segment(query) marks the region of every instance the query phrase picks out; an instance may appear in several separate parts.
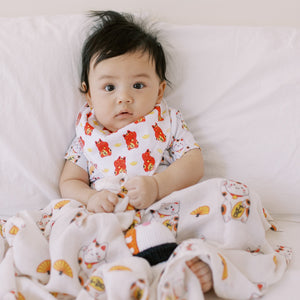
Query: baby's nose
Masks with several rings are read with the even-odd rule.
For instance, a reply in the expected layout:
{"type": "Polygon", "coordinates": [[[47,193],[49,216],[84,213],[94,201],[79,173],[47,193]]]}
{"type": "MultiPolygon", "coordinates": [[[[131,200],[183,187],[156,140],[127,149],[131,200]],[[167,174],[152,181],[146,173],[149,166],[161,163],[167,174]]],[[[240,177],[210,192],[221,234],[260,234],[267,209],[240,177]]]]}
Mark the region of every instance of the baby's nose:
{"type": "Polygon", "coordinates": [[[130,103],[134,100],[133,99],[131,95],[128,91],[124,89],[125,90],[120,91],[117,97],[118,104],[119,103],[130,103]]]}
{"type": "Polygon", "coordinates": [[[123,95],[125,96],[118,97],[118,103],[132,103],[133,101],[132,97],[128,95],[123,95]]]}

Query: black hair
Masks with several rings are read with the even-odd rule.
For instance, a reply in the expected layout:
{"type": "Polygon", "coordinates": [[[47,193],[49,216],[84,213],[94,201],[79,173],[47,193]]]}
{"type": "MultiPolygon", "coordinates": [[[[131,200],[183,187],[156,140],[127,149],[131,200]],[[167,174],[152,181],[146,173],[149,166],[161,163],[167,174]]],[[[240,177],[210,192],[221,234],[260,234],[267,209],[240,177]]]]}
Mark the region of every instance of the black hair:
{"type": "Polygon", "coordinates": [[[82,51],[82,63],[81,82],[86,84],[86,88],[81,87],[81,92],[86,93],[89,91],[89,85],[88,78],[91,60],[95,58],[94,66],[106,59],[114,57],[131,52],[140,51],[148,53],[150,58],[154,60],[156,72],[161,81],[167,80],[166,77],[166,60],[162,45],[157,41],[157,36],[149,32],[136,22],[135,21],[133,16],[129,14],[123,14],[113,11],[93,11],[90,13],[91,17],[96,17],[97,21],[93,32],[85,41],[82,51]]]}

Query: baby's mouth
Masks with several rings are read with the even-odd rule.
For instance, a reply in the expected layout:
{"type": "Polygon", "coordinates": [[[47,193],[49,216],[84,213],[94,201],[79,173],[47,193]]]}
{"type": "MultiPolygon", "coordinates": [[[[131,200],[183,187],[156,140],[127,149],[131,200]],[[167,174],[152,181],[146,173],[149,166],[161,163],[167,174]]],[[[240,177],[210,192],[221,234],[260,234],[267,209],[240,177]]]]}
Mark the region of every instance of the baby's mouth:
{"type": "Polygon", "coordinates": [[[132,115],[133,114],[127,111],[122,111],[120,112],[115,116],[118,118],[125,118],[132,115]]]}

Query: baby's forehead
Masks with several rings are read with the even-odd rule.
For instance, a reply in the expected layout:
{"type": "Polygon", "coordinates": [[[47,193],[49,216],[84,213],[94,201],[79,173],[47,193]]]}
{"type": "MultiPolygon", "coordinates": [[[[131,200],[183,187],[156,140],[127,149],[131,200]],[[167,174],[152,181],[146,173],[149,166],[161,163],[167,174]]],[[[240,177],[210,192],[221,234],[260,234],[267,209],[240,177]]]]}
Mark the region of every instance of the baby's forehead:
{"type": "Polygon", "coordinates": [[[150,65],[155,64],[155,58],[147,49],[145,50],[137,49],[139,50],[129,51],[121,54],[115,55],[110,55],[110,52],[106,53],[101,53],[103,52],[99,51],[92,56],[90,62],[90,66],[91,68],[95,68],[100,63],[105,61],[107,63],[113,63],[114,59],[118,59],[120,58],[123,60],[130,59],[133,55],[138,61],[139,57],[141,59],[145,58],[144,59],[148,61],[150,65]]]}

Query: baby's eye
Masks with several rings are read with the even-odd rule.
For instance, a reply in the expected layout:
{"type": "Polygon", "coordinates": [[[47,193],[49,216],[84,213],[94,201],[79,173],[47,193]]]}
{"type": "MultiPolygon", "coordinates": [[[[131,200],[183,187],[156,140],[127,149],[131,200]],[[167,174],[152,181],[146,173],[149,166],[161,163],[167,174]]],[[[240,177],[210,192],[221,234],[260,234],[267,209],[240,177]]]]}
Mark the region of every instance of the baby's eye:
{"type": "Polygon", "coordinates": [[[109,85],[106,85],[104,89],[106,90],[104,91],[110,92],[114,90],[115,88],[115,86],[111,84],[107,84],[109,85]]]}
{"type": "Polygon", "coordinates": [[[132,86],[136,89],[142,89],[144,86],[144,84],[142,83],[136,83],[132,86]]]}

